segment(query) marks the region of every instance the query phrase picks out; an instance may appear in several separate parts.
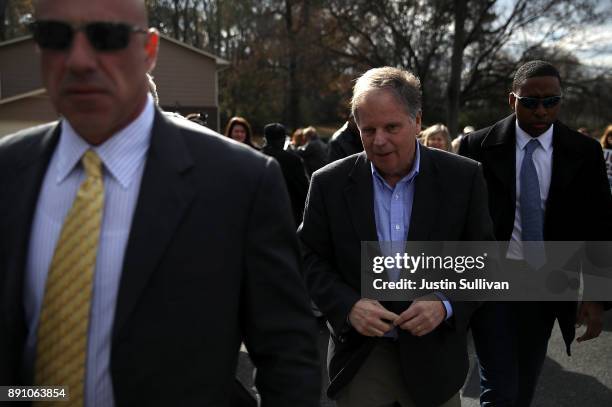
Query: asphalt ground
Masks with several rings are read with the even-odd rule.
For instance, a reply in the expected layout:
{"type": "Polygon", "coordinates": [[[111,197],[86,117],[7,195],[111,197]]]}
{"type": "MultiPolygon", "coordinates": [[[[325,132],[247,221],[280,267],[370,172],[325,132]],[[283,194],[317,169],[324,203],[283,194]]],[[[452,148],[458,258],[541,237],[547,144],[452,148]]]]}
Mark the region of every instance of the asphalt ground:
{"type": "MultiPolygon", "coordinates": [[[[585,342],[572,344],[572,357],[567,356],[563,340],[559,329],[556,324],[549,343],[547,356],[532,405],[534,407],[577,407],[612,407],[612,310],[605,314],[604,332],[598,338],[585,342]]],[[[478,407],[479,382],[473,347],[470,347],[470,356],[473,363],[463,390],[462,407],[478,407]]],[[[584,328],[578,328],[577,336],[583,333],[584,328]]]]}
{"type": "MultiPolygon", "coordinates": [[[[572,357],[567,356],[561,334],[556,324],[549,345],[547,356],[532,407],[612,407],[612,311],[608,311],[605,316],[604,330],[598,339],[572,345],[572,357]]],[[[478,407],[479,382],[477,364],[472,344],[469,348],[471,367],[462,392],[462,407],[478,407]]],[[[321,398],[321,407],[334,407],[335,403],[327,398],[324,393],[328,384],[327,373],[325,367],[328,334],[324,324],[319,325],[319,345],[323,376],[323,391],[321,398]]],[[[241,351],[237,375],[248,388],[252,387],[253,368],[247,353],[241,351]]],[[[584,328],[579,328],[577,337],[583,332],[584,328]]]]}

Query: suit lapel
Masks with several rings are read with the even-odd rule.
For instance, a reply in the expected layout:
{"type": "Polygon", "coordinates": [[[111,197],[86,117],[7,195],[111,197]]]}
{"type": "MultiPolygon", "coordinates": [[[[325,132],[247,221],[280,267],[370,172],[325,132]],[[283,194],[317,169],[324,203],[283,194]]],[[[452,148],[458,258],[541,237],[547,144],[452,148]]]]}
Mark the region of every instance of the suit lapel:
{"type": "Polygon", "coordinates": [[[7,195],[12,197],[12,204],[6,208],[7,231],[6,235],[11,237],[6,243],[6,251],[11,254],[7,259],[9,263],[7,276],[8,280],[5,285],[6,291],[3,296],[10,310],[9,314],[13,318],[18,315],[23,316],[22,309],[23,275],[26,265],[32,223],[42,183],[51,157],[59,139],[60,131],[60,125],[54,124],[37,134],[28,136],[31,142],[29,146],[23,150],[21,159],[15,167],[13,176],[7,178],[13,180],[6,191],[7,195]]]}
{"type": "Polygon", "coordinates": [[[358,155],[353,168],[349,175],[349,182],[344,191],[346,201],[346,205],[349,209],[351,220],[361,242],[362,241],[378,241],[375,221],[373,184],[370,163],[367,159],[364,152],[358,155]]]}
{"type": "Polygon", "coordinates": [[[194,165],[178,127],[174,126],[158,109],[152,132],[151,143],[142,180],[125,255],[117,302],[113,333],[115,339],[134,308],[152,273],[157,266],[166,248],[172,240],[173,233],[195,196],[195,190],[189,181],[189,169],[194,165]]]}
{"type": "Polygon", "coordinates": [[[414,196],[407,240],[414,241],[425,241],[429,240],[437,217],[440,200],[438,176],[435,164],[431,157],[429,149],[419,145],[420,153],[420,165],[419,172],[415,179],[415,183],[414,196]]]}
{"type": "Polygon", "coordinates": [[[503,185],[504,189],[509,192],[509,202],[514,202],[516,198],[516,169],[516,130],[515,115],[512,115],[493,126],[483,141],[482,145],[483,149],[483,165],[493,173],[503,185]]]}
{"type": "MultiPolygon", "coordinates": [[[[350,180],[349,184],[345,189],[345,197],[353,225],[361,241],[377,241],[378,237],[376,228],[374,210],[374,197],[372,177],[370,164],[363,152],[356,159],[355,165],[349,176],[350,180]]],[[[435,164],[431,158],[428,149],[420,147],[421,160],[419,173],[415,180],[415,192],[409,229],[408,240],[428,240],[437,214],[439,203],[439,187],[437,171],[435,164]]]]}
{"type": "MultiPolygon", "coordinates": [[[[60,128],[56,123],[38,132],[26,136],[29,140],[29,145],[20,151],[20,160],[12,169],[12,173],[5,178],[10,182],[2,192],[7,194],[10,198],[10,204],[3,208],[5,223],[0,226],[3,230],[5,236],[4,249],[7,254],[5,280],[0,285],[4,290],[0,294],[0,317],[6,321],[8,341],[13,344],[10,348],[2,351],[17,354],[23,352],[22,346],[25,342],[27,333],[23,298],[24,272],[26,267],[32,223],[42,183],[51,157],[59,139],[60,128]]],[[[11,358],[16,364],[10,367],[15,372],[19,371],[20,379],[15,377],[14,380],[29,380],[29,373],[21,369],[19,357],[11,358]]],[[[8,359],[5,363],[12,363],[8,359]]]]}

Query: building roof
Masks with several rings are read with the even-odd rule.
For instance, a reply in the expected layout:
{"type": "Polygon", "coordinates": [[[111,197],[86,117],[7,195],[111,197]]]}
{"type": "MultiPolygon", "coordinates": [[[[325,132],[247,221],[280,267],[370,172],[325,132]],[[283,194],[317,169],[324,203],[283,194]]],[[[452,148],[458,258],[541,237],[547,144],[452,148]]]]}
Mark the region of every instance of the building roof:
{"type": "MultiPolygon", "coordinates": [[[[206,57],[213,59],[218,67],[226,67],[230,65],[230,62],[204,50],[187,44],[183,42],[177,40],[166,35],[160,33],[160,37],[165,40],[176,45],[177,45],[206,57]]],[[[32,40],[32,35],[26,35],[2,42],[0,42],[0,48],[11,45],[27,41],[32,40]]]]}
{"type": "Polygon", "coordinates": [[[0,99],[0,105],[2,105],[12,103],[20,100],[25,99],[32,97],[39,96],[46,94],[46,89],[42,88],[40,88],[35,90],[10,97],[2,99],[0,99]]]}
{"type": "Polygon", "coordinates": [[[2,47],[18,43],[26,41],[32,38],[32,36],[31,35],[27,35],[25,36],[17,37],[6,41],[0,42],[0,47],[2,47]]]}
{"type": "Polygon", "coordinates": [[[213,54],[185,43],[177,40],[166,35],[160,33],[160,37],[172,43],[180,46],[204,56],[211,58],[215,60],[218,66],[229,66],[230,62],[213,54]]]}

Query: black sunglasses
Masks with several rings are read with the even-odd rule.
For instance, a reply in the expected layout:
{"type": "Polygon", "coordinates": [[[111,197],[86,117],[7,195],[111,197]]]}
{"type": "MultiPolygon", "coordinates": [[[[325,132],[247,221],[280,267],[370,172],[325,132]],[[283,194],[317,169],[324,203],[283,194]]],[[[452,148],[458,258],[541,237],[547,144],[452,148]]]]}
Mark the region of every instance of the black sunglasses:
{"type": "Polygon", "coordinates": [[[147,30],[139,27],[123,23],[111,22],[93,22],[77,25],[73,25],[62,21],[46,20],[40,20],[27,24],[33,36],[34,40],[41,49],[58,50],[65,50],[70,47],[76,32],[82,30],[85,34],[92,47],[99,51],[114,51],[124,49],[128,46],[130,39],[130,34],[134,32],[146,34],[147,30]]]}
{"type": "Polygon", "coordinates": [[[528,109],[532,110],[537,108],[540,102],[544,108],[551,108],[555,106],[559,103],[562,98],[560,95],[543,98],[525,97],[521,97],[513,93],[512,93],[522,106],[528,109]]]}

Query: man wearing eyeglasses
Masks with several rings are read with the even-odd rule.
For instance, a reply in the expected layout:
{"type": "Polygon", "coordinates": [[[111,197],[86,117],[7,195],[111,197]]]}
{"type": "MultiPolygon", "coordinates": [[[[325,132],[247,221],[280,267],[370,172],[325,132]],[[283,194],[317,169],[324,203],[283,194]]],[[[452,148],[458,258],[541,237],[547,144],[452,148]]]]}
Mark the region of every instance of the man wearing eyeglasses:
{"type": "MultiPolygon", "coordinates": [[[[586,138],[557,120],[562,98],[561,78],[556,68],[547,62],[535,60],[522,65],[516,72],[509,97],[509,106],[515,113],[491,126],[468,135],[461,143],[459,153],[482,163],[488,187],[489,206],[497,240],[509,242],[506,257],[509,263],[529,271],[531,258],[543,254],[543,250],[530,254],[531,248],[543,241],[612,241],[612,201],[607,187],[602,151],[596,141],[586,138]],[[523,245],[522,241],[532,241],[537,243],[523,245]]],[[[487,303],[473,316],[472,327],[480,368],[482,406],[530,406],[542,367],[555,318],[559,323],[568,353],[575,336],[575,323],[586,325],[586,331],[576,340],[580,342],[596,338],[601,333],[604,304],[591,302],[576,303],[572,302],[516,302],[512,303],[487,303]]]]}
{"type": "Polygon", "coordinates": [[[244,341],[258,370],[256,382],[264,406],[318,406],[320,385],[315,322],[299,271],[299,254],[287,192],[277,162],[202,127],[160,112],[149,93],[147,73],[153,69],[157,58],[159,34],[148,26],[144,0],[41,0],[36,3],[35,21],[30,28],[40,51],[42,79],[61,120],[4,138],[0,143],[0,385],[51,385],[68,387],[71,406],[115,406],[229,405],[235,391],[234,378],[240,342],[244,341]]]}

